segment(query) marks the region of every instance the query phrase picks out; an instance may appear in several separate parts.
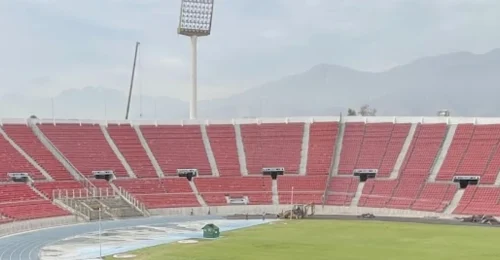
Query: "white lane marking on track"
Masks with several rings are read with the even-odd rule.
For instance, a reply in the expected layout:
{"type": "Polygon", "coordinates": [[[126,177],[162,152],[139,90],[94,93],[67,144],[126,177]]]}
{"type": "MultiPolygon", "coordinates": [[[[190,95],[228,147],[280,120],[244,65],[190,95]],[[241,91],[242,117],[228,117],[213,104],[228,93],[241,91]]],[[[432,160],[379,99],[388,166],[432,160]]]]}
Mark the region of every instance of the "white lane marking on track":
{"type": "Polygon", "coordinates": [[[23,248],[25,248],[25,246],[30,245],[32,242],[32,240],[27,240],[17,244],[17,246],[12,247],[12,250],[9,256],[9,260],[13,260],[16,259],[16,258],[21,260],[22,259],[22,255],[17,251],[22,251],[23,248]]]}
{"type": "Polygon", "coordinates": [[[8,251],[7,249],[11,247],[13,244],[17,244],[17,243],[22,240],[20,239],[15,239],[17,240],[10,241],[10,243],[9,244],[5,243],[1,248],[0,246],[0,252],[1,252],[0,256],[0,260],[2,260],[7,259],[3,257],[5,256],[8,251]]]}

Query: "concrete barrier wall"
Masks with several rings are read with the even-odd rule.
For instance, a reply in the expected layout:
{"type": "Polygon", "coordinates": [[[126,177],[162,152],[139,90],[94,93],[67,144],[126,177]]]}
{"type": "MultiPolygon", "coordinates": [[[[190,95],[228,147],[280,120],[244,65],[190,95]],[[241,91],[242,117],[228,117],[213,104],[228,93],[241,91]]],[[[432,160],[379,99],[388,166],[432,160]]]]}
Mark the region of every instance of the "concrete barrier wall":
{"type": "MultiPolygon", "coordinates": [[[[235,205],[233,206],[201,207],[195,208],[179,208],[151,209],[150,211],[153,215],[162,216],[187,216],[191,215],[191,211],[198,216],[208,215],[225,216],[237,214],[243,214],[260,215],[264,213],[272,214],[276,214],[284,210],[289,210],[292,205],[235,205]]],[[[316,215],[359,215],[365,213],[371,213],[377,216],[404,217],[409,217],[413,218],[418,217],[426,218],[427,217],[452,218],[456,215],[447,215],[442,213],[415,211],[408,210],[390,209],[331,206],[316,206],[316,215]]],[[[86,222],[82,219],[75,216],[65,216],[60,217],[13,222],[0,225],[0,237],[12,234],[58,226],[76,224],[86,222]]]]}
{"type": "Polygon", "coordinates": [[[12,234],[18,233],[57,226],[75,224],[83,222],[78,218],[74,216],[63,216],[61,217],[48,218],[40,219],[11,222],[0,225],[0,237],[12,234]]]}
{"type": "MultiPolygon", "coordinates": [[[[177,216],[182,215],[189,216],[192,210],[194,215],[208,215],[209,210],[211,215],[218,215],[223,216],[237,214],[256,214],[260,215],[265,212],[272,214],[276,214],[282,211],[291,209],[291,205],[282,205],[278,206],[270,205],[244,205],[240,206],[224,206],[210,207],[186,208],[151,209],[150,212],[154,215],[177,216]]],[[[316,215],[359,215],[365,213],[371,213],[377,216],[387,216],[410,217],[431,217],[450,218],[455,217],[452,215],[448,215],[441,213],[405,210],[393,209],[369,208],[353,207],[333,206],[316,206],[316,215]]]]}

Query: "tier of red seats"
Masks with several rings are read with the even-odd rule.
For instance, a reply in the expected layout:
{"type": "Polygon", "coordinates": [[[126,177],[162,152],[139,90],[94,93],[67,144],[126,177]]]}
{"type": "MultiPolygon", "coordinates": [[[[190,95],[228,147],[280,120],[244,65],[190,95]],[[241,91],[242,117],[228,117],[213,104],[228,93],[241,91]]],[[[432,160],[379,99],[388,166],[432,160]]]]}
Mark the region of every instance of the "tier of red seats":
{"type": "Polygon", "coordinates": [[[301,154],[304,129],[304,123],[298,123],[276,124],[267,123],[265,124],[244,124],[240,126],[245,152],[247,167],[249,174],[261,174],[262,168],[271,167],[284,167],[287,173],[298,173],[301,158],[301,154]]]}
{"type": "Polygon", "coordinates": [[[233,125],[210,125],[206,127],[211,146],[219,172],[220,176],[240,176],[241,174],[240,165],[238,157],[237,147],[236,142],[236,137],[235,130],[233,125]]]}
{"type": "MultiPolygon", "coordinates": [[[[74,178],[35,135],[30,127],[26,125],[4,125],[3,128],[9,137],[25,152],[30,156],[44,169],[49,173],[54,180],[71,180],[74,178]]],[[[39,170],[34,170],[37,172],[39,170]]]]}
{"type": "Polygon", "coordinates": [[[494,184],[500,168],[500,158],[498,155],[498,149],[500,137],[500,125],[483,125],[459,124],[457,128],[451,144],[445,159],[436,180],[441,180],[448,181],[452,180],[453,176],[462,175],[466,175],[481,176],[481,183],[486,184],[494,184]]]}
{"type": "Polygon", "coordinates": [[[48,181],[46,182],[36,182],[34,183],[34,187],[46,196],[51,199],[52,199],[55,191],[59,191],[64,193],[62,194],[66,194],[66,191],[72,194],[73,190],[77,190],[77,194],[80,190],[84,188],[84,187],[81,182],[75,181],[48,181]]]}
{"type": "Polygon", "coordinates": [[[250,204],[272,204],[271,178],[267,177],[254,177],[252,176],[244,177],[230,177],[208,178],[196,178],[195,183],[201,195],[210,201],[206,201],[208,205],[216,205],[225,201],[225,195],[228,195],[232,197],[248,196],[250,204]]]}
{"type": "Polygon", "coordinates": [[[0,181],[9,181],[8,173],[28,173],[33,179],[42,180],[46,180],[45,176],[36,169],[31,163],[27,161],[25,157],[18,152],[3,136],[0,136],[0,181]]]}
{"type": "Polygon", "coordinates": [[[140,128],[144,137],[147,141],[149,146],[165,175],[176,175],[177,169],[198,169],[199,175],[210,175],[212,174],[204,144],[202,138],[201,130],[199,125],[187,125],[183,126],[173,125],[163,125],[159,126],[141,126],[140,128]]]}
{"type": "Polygon", "coordinates": [[[282,204],[287,204],[294,203],[305,204],[314,203],[319,204],[323,202],[322,198],[326,187],[327,176],[285,176],[278,177],[277,181],[278,183],[278,188],[279,202],[282,204]]]}
{"type": "Polygon", "coordinates": [[[361,148],[366,125],[365,123],[360,123],[356,122],[354,123],[346,123],[345,126],[342,147],[340,157],[338,173],[341,175],[351,175],[355,167],[361,148]]]}
{"type": "Polygon", "coordinates": [[[355,164],[355,169],[378,169],[377,177],[388,177],[394,168],[397,158],[401,152],[404,143],[408,135],[411,124],[376,123],[368,123],[366,125],[361,147],[359,151],[359,155],[355,164]]]}
{"type": "Polygon", "coordinates": [[[83,175],[92,177],[92,171],[107,170],[112,170],[117,177],[129,177],[123,166],[112,150],[104,136],[99,125],[81,124],[60,124],[58,125],[44,124],[39,126],[42,131],[58,149],[83,175]]]}
{"type": "Polygon", "coordinates": [[[144,203],[146,207],[154,209],[157,208],[191,207],[196,207],[200,206],[187,180],[183,178],[155,178],[151,179],[118,179],[114,181],[115,184],[128,192],[144,203]]]}
{"type": "Polygon", "coordinates": [[[188,183],[187,179],[181,178],[152,178],[148,179],[118,179],[113,182],[120,187],[132,194],[146,194],[169,193],[192,193],[192,190],[188,183]]]}
{"type": "Polygon", "coordinates": [[[107,130],[112,139],[119,150],[124,157],[134,173],[138,178],[154,178],[158,176],[152,163],[143,147],[135,130],[131,125],[118,125],[110,124],[107,126],[107,130]]]}
{"type": "Polygon", "coordinates": [[[13,220],[21,220],[68,215],[69,213],[52,204],[51,202],[42,198],[26,184],[22,183],[9,183],[7,184],[0,184],[0,213],[1,215],[13,220]]]}
{"type": "Polygon", "coordinates": [[[369,207],[385,207],[403,209],[410,209],[415,201],[419,200],[425,185],[425,181],[430,173],[433,164],[443,141],[447,129],[445,124],[419,124],[416,129],[413,139],[408,150],[404,161],[399,173],[398,179],[394,180],[370,180],[366,183],[360,200],[359,205],[369,207]]]}
{"type": "Polygon", "coordinates": [[[329,189],[326,200],[325,205],[345,206],[349,206],[353,199],[357,190],[359,183],[359,178],[355,177],[341,176],[333,176],[330,181],[329,185],[329,189]]]}
{"type": "Polygon", "coordinates": [[[498,216],[500,215],[500,190],[496,187],[488,187],[468,186],[465,190],[465,192],[454,213],[457,214],[490,214],[498,216]]]}
{"type": "Polygon", "coordinates": [[[331,166],[334,153],[334,149],[338,134],[338,122],[315,122],[310,125],[309,143],[307,159],[307,175],[328,175],[331,166]]]}
{"type": "Polygon", "coordinates": [[[54,205],[48,200],[32,200],[28,201],[21,201],[17,202],[7,203],[0,204],[0,214],[16,220],[25,220],[32,219],[53,217],[69,215],[70,213],[54,205]]]}
{"type": "MultiPolygon", "coordinates": [[[[410,128],[410,124],[374,123],[346,123],[339,170],[340,176],[331,177],[325,203],[329,205],[350,205],[358,187],[359,179],[350,176],[353,169],[360,168],[380,169],[377,178],[366,181],[358,206],[393,208],[443,212],[457,191],[457,186],[449,182],[454,175],[481,175],[480,184],[494,184],[500,169],[500,125],[483,125],[459,124],[448,152],[437,178],[448,183],[426,183],[448,129],[446,124],[418,124],[404,161],[395,180],[377,179],[390,175],[410,128]]],[[[157,178],[156,173],[133,128],[128,125],[108,127],[108,132],[136,174],[140,179],[119,178],[113,182],[132,194],[151,208],[200,206],[186,178],[157,178]]],[[[252,204],[272,204],[271,181],[269,177],[241,176],[234,127],[230,125],[209,125],[207,131],[221,177],[195,177],[195,185],[209,206],[226,205],[226,195],[233,197],[247,196],[252,204]]],[[[285,167],[287,172],[298,172],[299,167],[304,123],[241,125],[249,172],[259,174],[262,167],[285,167]]],[[[278,181],[279,202],[283,204],[291,203],[293,186],[293,203],[322,203],[338,130],[338,123],[311,123],[309,143],[307,176],[279,176],[278,181]]],[[[114,170],[118,177],[128,177],[121,163],[107,143],[98,125],[62,125],[40,125],[42,131],[56,146],[83,174],[90,176],[92,170],[114,170]]],[[[177,168],[197,168],[202,175],[211,173],[199,125],[185,126],[141,126],[143,133],[165,174],[173,174],[177,168]]],[[[29,172],[35,179],[34,187],[51,199],[53,190],[76,190],[84,188],[81,182],[71,180],[71,176],[34,135],[28,127],[23,125],[6,125],[5,130],[14,141],[54,177],[57,181],[46,181],[42,173],[35,174],[11,163],[23,161],[30,167],[35,168],[4,139],[0,137],[0,146],[4,148],[5,172],[29,172]]],[[[27,184],[0,184],[0,214],[10,219],[24,219],[48,215],[55,216],[68,213],[40,197],[27,184]],[[30,216],[34,202],[39,202],[49,209],[30,216]],[[16,206],[23,210],[16,211],[16,206]]],[[[455,212],[459,214],[500,214],[500,189],[496,187],[480,187],[468,186],[455,212]]],[[[110,188],[109,184],[104,180],[91,180],[97,187],[110,188]]]]}

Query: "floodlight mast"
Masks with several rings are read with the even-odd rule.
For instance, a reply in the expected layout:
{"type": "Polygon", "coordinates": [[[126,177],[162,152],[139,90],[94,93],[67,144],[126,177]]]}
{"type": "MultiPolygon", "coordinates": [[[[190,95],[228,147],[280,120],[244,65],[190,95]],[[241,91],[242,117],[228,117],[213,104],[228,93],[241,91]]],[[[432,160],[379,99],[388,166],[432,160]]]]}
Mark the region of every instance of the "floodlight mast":
{"type": "Polygon", "coordinates": [[[198,37],[206,36],[210,35],[212,22],[214,0],[181,0],[181,7],[179,21],[178,34],[190,37],[192,53],[192,72],[191,76],[192,84],[191,88],[190,111],[190,119],[197,119],[197,43],[198,37]]]}

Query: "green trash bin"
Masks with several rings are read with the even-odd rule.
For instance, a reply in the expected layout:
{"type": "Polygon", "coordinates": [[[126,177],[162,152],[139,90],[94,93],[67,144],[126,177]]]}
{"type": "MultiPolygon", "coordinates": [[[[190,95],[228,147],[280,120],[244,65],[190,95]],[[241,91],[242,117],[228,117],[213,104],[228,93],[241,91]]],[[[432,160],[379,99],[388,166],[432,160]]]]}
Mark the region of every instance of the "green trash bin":
{"type": "Polygon", "coordinates": [[[203,232],[203,237],[206,238],[218,238],[220,235],[219,227],[213,224],[207,224],[202,228],[203,232]]]}

